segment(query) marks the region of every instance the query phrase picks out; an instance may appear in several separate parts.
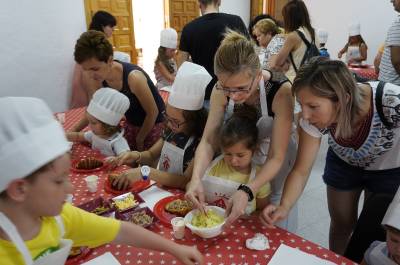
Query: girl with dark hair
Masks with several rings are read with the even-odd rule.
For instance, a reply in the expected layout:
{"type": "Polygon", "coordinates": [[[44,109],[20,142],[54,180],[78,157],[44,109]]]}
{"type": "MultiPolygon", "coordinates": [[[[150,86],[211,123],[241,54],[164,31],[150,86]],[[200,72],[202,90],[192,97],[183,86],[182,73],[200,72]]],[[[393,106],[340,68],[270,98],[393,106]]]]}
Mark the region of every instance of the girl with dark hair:
{"type": "Polygon", "coordinates": [[[306,51],[307,47],[300,35],[303,35],[309,43],[314,42],[318,48],[319,46],[314,29],[311,25],[308,11],[304,2],[300,0],[290,0],[283,8],[282,13],[284,21],[284,26],[286,35],[286,39],[282,48],[276,57],[272,59],[270,64],[272,69],[278,69],[276,70],[286,71],[286,75],[292,83],[295,77],[297,69],[299,69],[302,60],[306,51]],[[290,59],[290,63],[288,65],[286,61],[290,59]]]}
{"type": "Polygon", "coordinates": [[[112,34],[117,23],[115,17],[111,14],[105,11],[98,11],[93,15],[91,23],[90,22],[89,30],[95,30],[99,31],[104,32],[108,39],[109,38],[110,38],[112,34]]]}
{"type": "Polygon", "coordinates": [[[346,245],[357,221],[358,213],[358,203],[362,191],[366,190],[366,196],[371,193],[395,194],[400,184],[400,87],[392,84],[373,82],[362,84],[357,84],[347,66],[341,61],[335,61],[322,57],[314,57],[300,69],[293,83],[293,91],[302,107],[300,115],[299,142],[298,154],[293,168],[287,177],[281,201],[277,206],[271,205],[264,209],[263,217],[266,222],[271,224],[286,217],[288,212],[300,196],[305,186],[320,146],[322,134],[328,134],[329,147],[326,158],[326,162],[323,179],[327,186],[327,194],[328,206],[331,219],[329,238],[330,249],[339,254],[343,254],[346,245]]]}
{"type": "MultiPolygon", "coordinates": [[[[253,180],[260,169],[260,166],[256,166],[252,161],[253,154],[257,151],[258,144],[257,109],[250,107],[245,107],[241,106],[234,113],[223,125],[220,131],[219,136],[220,146],[222,154],[213,160],[201,181],[203,183],[206,202],[221,206],[226,206],[228,201],[241,184],[246,184],[253,180]]],[[[245,210],[246,214],[250,214],[257,209],[263,209],[269,202],[269,195],[271,192],[270,183],[266,182],[258,191],[255,196],[247,205],[245,210]]]]}
{"type": "Polygon", "coordinates": [[[346,53],[346,57],[345,60],[347,64],[351,65],[352,64],[356,64],[354,65],[360,64],[367,59],[367,50],[368,48],[365,42],[360,34],[360,24],[357,23],[355,24],[350,25],[349,30],[349,36],[348,41],[344,47],[340,50],[338,54],[338,58],[341,58],[344,53],[346,53]]]}
{"type": "MultiPolygon", "coordinates": [[[[149,178],[163,185],[184,189],[190,179],[192,174],[194,154],[203,132],[207,118],[207,112],[203,106],[204,96],[206,87],[211,78],[207,71],[201,66],[186,61],[179,69],[170,94],[164,115],[167,127],[164,131],[162,138],[157,141],[150,149],[141,152],[135,151],[125,153],[110,162],[115,165],[138,163],[153,166],[158,162],[158,168],[150,168],[149,178]]],[[[142,179],[143,175],[142,171],[143,167],[132,169],[113,181],[113,185],[121,189],[127,188],[132,182],[142,179]]]]}

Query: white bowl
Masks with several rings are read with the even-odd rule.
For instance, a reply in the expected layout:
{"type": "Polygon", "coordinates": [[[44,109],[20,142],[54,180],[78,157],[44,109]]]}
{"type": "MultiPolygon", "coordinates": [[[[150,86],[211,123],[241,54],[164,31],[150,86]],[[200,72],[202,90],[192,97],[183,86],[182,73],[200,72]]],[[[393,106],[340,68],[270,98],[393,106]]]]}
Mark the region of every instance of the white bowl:
{"type": "MultiPolygon", "coordinates": [[[[195,209],[186,214],[184,218],[185,226],[190,229],[193,233],[203,238],[210,238],[218,236],[222,231],[222,226],[224,225],[225,221],[225,220],[221,223],[215,226],[208,228],[200,228],[192,225],[191,222],[194,215],[195,214],[200,210],[196,209],[195,209]]],[[[225,209],[215,206],[207,206],[206,205],[205,210],[212,209],[217,214],[223,216],[225,216],[225,209]]]]}

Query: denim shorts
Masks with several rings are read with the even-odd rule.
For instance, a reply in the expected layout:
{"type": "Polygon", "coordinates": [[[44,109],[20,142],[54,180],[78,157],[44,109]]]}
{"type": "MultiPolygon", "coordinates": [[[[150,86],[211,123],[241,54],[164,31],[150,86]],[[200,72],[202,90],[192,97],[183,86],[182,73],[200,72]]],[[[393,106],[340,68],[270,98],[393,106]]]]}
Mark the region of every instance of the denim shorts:
{"type": "Polygon", "coordinates": [[[366,170],[362,168],[350,165],[338,157],[330,147],[327,152],[326,163],[323,176],[324,182],[329,186],[335,189],[343,191],[349,191],[357,189],[365,189],[374,193],[378,193],[395,194],[400,184],[400,167],[391,169],[381,170],[366,170]]]}

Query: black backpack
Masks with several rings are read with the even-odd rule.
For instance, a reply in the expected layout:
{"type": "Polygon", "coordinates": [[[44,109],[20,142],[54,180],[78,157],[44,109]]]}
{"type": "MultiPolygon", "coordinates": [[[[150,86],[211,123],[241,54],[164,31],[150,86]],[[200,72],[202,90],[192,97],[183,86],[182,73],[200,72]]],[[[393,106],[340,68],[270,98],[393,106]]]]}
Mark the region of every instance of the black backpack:
{"type": "MultiPolygon", "coordinates": [[[[296,30],[296,32],[305,44],[307,48],[306,49],[305,53],[300,63],[300,67],[301,66],[306,63],[312,58],[320,55],[319,49],[316,47],[315,43],[315,39],[310,43],[306,38],[302,32],[298,30],[296,30]]],[[[296,73],[297,73],[298,70],[294,62],[293,57],[291,52],[290,54],[290,60],[296,73]]]]}

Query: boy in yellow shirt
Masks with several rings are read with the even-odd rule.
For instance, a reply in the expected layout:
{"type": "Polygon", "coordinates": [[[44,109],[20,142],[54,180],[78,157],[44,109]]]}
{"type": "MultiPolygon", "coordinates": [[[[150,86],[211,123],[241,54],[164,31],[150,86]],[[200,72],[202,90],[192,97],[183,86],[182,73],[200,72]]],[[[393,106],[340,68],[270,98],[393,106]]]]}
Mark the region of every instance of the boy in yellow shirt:
{"type": "Polygon", "coordinates": [[[0,175],[0,260],[2,265],[21,264],[64,264],[69,254],[71,246],[85,246],[94,247],[107,243],[126,244],[141,248],[145,248],[167,252],[175,256],[185,264],[202,263],[202,256],[195,248],[179,245],[134,224],[97,216],[79,209],[65,202],[67,194],[72,192],[72,187],[68,177],[70,165],[70,159],[67,153],[69,147],[62,128],[54,118],[50,110],[44,102],[35,98],[18,98],[6,97],[0,99],[0,167],[2,171],[0,175]]]}

